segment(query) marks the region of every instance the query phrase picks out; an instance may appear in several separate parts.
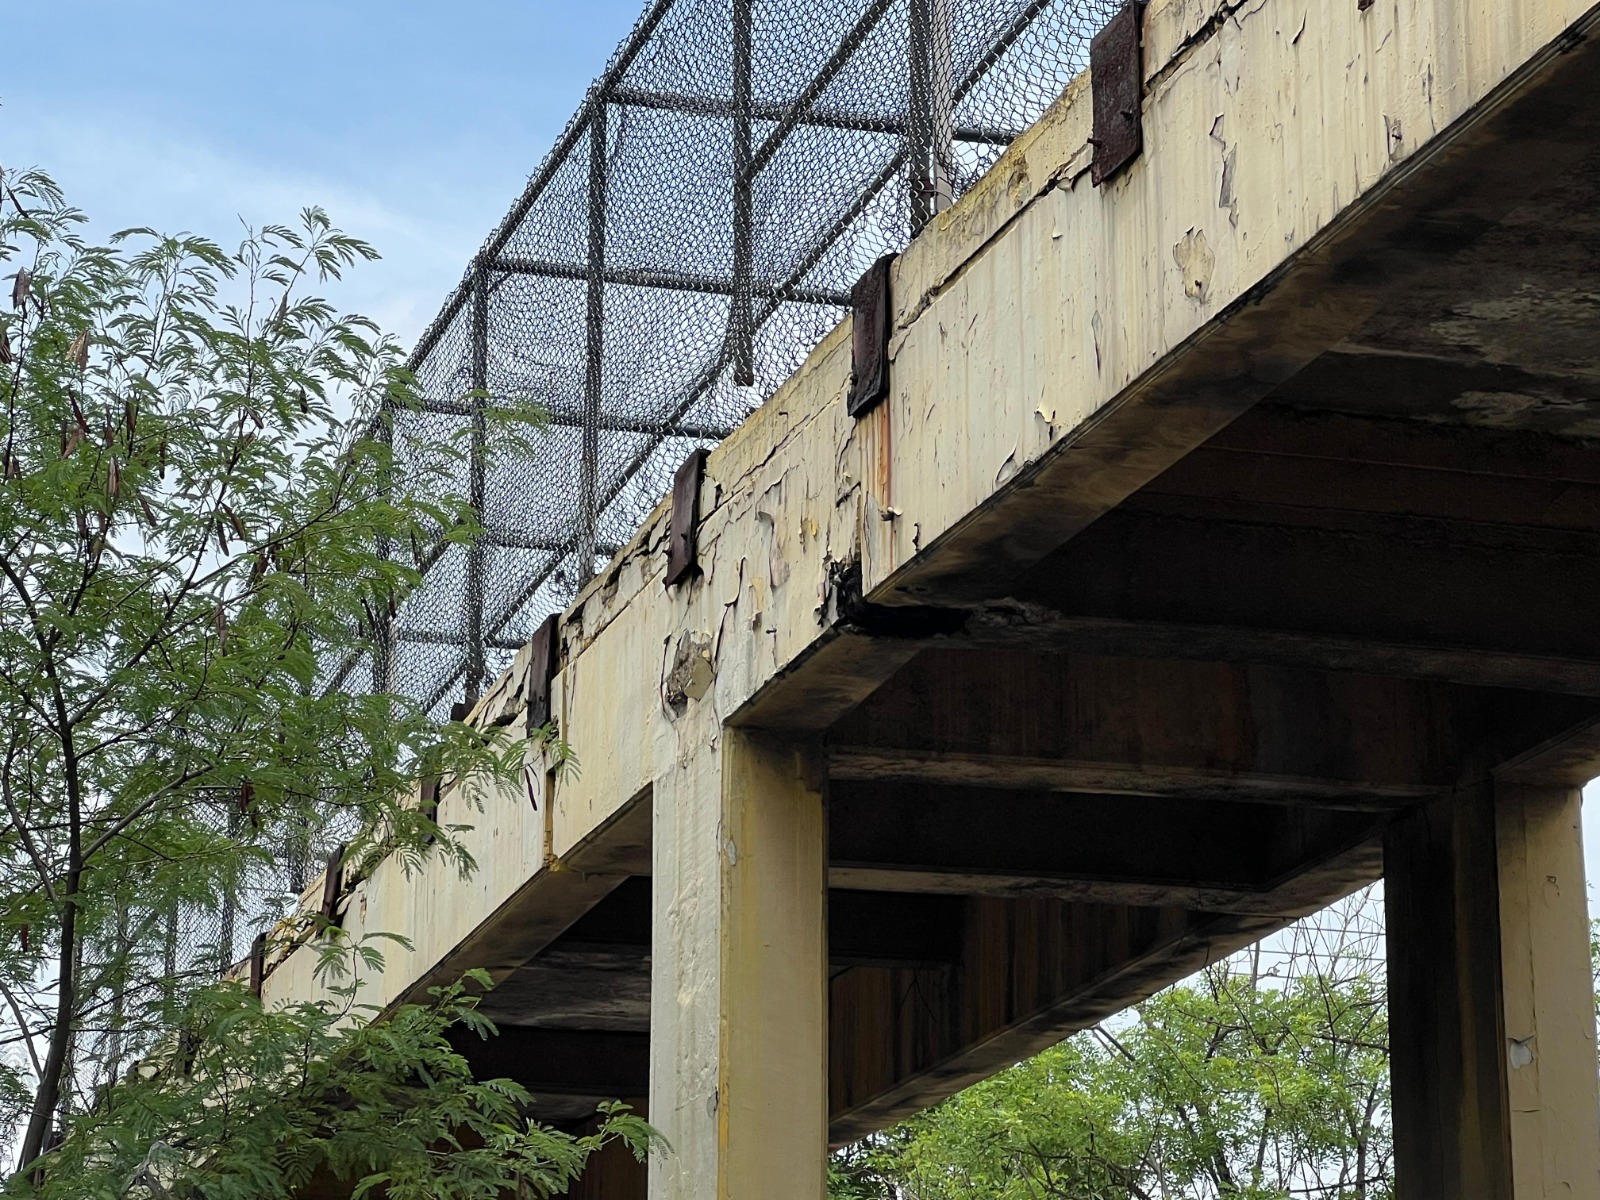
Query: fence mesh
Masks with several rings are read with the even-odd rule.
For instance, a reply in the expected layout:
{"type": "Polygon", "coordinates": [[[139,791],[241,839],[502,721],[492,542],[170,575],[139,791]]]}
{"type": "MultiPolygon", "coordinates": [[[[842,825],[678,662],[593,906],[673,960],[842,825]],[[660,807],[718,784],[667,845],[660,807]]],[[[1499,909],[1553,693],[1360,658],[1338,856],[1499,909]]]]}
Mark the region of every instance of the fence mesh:
{"type": "Polygon", "coordinates": [[[475,449],[461,469],[487,535],[475,546],[451,545],[429,563],[424,584],[405,602],[384,644],[329,668],[330,687],[400,691],[442,715],[452,703],[475,695],[547,614],[559,610],[651,511],[690,449],[715,443],[772,394],[844,313],[850,287],[877,257],[902,248],[930,216],[967,189],[1085,66],[1089,40],[1121,4],[1110,0],[656,0],[621,46],[554,148],[417,344],[411,363],[425,398],[421,410],[392,414],[396,450],[404,456],[463,439],[475,449]],[[552,422],[531,452],[508,458],[485,452],[480,392],[498,406],[538,405],[552,422]]]}

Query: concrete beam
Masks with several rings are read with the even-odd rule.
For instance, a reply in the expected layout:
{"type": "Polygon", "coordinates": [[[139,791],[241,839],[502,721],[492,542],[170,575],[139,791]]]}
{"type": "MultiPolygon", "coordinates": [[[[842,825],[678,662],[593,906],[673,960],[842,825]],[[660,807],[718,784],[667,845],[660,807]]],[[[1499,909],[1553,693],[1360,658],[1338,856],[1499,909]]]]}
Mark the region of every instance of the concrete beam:
{"type": "Polygon", "coordinates": [[[1045,794],[935,784],[834,783],[829,810],[829,880],[834,887],[887,891],[1007,896],[1048,895],[1076,901],[1271,915],[1303,907],[1275,893],[1281,885],[1374,840],[1382,822],[1370,814],[1219,801],[1199,804],[1166,798],[1045,794]]]}
{"type": "Polygon", "coordinates": [[[1354,783],[1335,780],[1241,773],[1200,766],[1125,764],[1049,758],[1030,758],[968,752],[839,745],[829,750],[829,778],[838,781],[937,784],[989,789],[1162,796],[1196,801],[1225,800],[1352,809],[1358,811],[1391,811],[1438,790],[1425,783],[1354,783]]]}
{"type": "MultiPolygon", "coordinates": [[[[1513,480],[1523,485],[1567,482],[1600,486],[1600,463],[1585,442],[1532,430],[1453,424],[1287,406],[1279,401],[1287,389],[1281,389],[1269,402],[1259,405],[1208,441],[1200,453],[1208,455],[1236,454],[1297,460],[1305,470],[1319,470],[1318,463],[1340,464],[1354,481],[1353,467],[1403,468],[1412,482],[1386,499],[1388,509],[1414,495],[1413,487],[1470,488],[1482,484],[1498,488],[1513,480]],[[1423,481],[1422,473],[1438,473],[1439,479],[1423,481]]],[[[1560,510],[1533,511],[1530,505],[1524,520],[1541,525],[1563,515],[1560,510]]],[[[1496,505],[1470,507],[1471,516],[1495,521],[1505,514],[1496,505]]],[[[1161,488],[1184,473],[1177,471],[1152,485],[1161,488]]],[[[1585,506],[1575,506],[1565,512],[1581,517],[1585,506]]],[[[1293,380],[1297,387],[1315,367],[1293,380]]],[[[1425,359],[1421,365],[1432,370],[1439,364],[1425,359]]],[[[1470,501],[1457,499],[1458,508],[1470,501]]]]}
{"type": "Polygon", "coordinates": [[[1047,899],[968,898],[962,923],[963,955],[954,969],[852,969],[832,980],[830,1008],[830,1139],[835,1146],[847,1144],[912,1114],[1100,1020],[1136,1000],[1281,926],[1271,918],[1191,915],[1180,909],[1079,904],[1047,899]]]}
{"type": "Polygon", "coordinates": [[[1038,786],[1090,784],[1099,776],[1110,786],[1083,789],[1242,800],[1274,799],[1381,809],[1453,785],[1463,756],[1481,749],[1487,724],[1462,692],[1447,685],[1268,666],[1042,652],[1045,647],[951,650],[934,643],[834,728],[829,750],[848,776],[928,776],[933,764],[950,767],[949,782],[996,783],[1033,777],[1038,786]]]}
{"type": "Polygon", "coordinates": [[[1297,637],[1303,649],[1371,646],[1367,659],[1443,678],[1466,672],[1473,684],[1488,681],[1538,690],[1599,689],[1600,635],[1585,598],[1600,587],[1600,539],[1588,533],[1456,526],[1423,528],[1404,520],[1332,519],[1327,512],[1273,509],[1251,501],[1224,508],[1152,497],[1106,517],[1039,568],[1015,599],[1044,613],[1108,623],[1125,634],[1133,626],[1209,631],[1206,650],[1234,660],[1272,637],[1288,648],[1297,637]],[[1507,622],[1506,611],[1539,612],[1535,622],[1507,622]],[[1238,630],[1232,649],[1225,636],[1238,630]],[[1270,561],[1270,573],[1254,569],[1270,561]]]}
{"type": "Polygon", "coordinates": [[[611,1099],[643,1095],[648,1083],[649,1037],[646,1033],[542,1029],[503,1025],[496,1036],[483,1038],[469,1031],[453,1031],[448,1035],[455,1050],[468,1060],[477,1078],[511,1078],[533,1092],[537,1098],[565,1097],[611,1099]]]}

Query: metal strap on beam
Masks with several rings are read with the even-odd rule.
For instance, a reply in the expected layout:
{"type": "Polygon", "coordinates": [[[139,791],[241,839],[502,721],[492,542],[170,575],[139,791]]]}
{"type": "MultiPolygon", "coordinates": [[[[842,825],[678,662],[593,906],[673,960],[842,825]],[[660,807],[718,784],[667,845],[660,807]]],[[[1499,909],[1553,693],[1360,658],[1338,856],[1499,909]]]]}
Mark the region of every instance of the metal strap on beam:
{"type": "Polygon", "coordinates": [[[1093,144],[1092,181],[1097,188],[1140,155],[1143,146],[1142,125],[1143,74],[1142,69],[1142,27],[1143,5],[1139,0],[1130,0],[1092,41],[1090,53],[1093,118],[1093,144]]]}

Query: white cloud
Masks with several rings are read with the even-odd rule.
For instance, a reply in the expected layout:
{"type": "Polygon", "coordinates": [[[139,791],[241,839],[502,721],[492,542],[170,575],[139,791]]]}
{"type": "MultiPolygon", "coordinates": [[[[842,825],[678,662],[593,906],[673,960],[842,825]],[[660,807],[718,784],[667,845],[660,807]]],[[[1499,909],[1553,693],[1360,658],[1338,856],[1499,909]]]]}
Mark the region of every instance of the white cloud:
{"type": "MultiPolygon", "coordinates": [[[[91,216],[93,233],[103,236],[122,226],[147,225],[164,232],[194,232],[227,244],[242,233],[241,223],[293,223],[301,207],[320,204],[341,228],[372,243],[384,258],[356,268],[344,282],[323,289],[344,310],[361,312],[409,343],[428,323],[478,247],[499,210],[512,196],[485,194],[502,188],[462,186],[451,194],[429,181],[438,176],[419,169],[417,183],[398,195],[384,195],[362,184],[359,161],[347,179],[321,177],[280,167],[225,148],[173,137],[158,129],[99,113],[25,122],[0,109],[0,166],[41,166],[63,186],[70,201],[91,216]]],[[[386,183],[393,178],[386,169],[377,173],[386,183]]]]}

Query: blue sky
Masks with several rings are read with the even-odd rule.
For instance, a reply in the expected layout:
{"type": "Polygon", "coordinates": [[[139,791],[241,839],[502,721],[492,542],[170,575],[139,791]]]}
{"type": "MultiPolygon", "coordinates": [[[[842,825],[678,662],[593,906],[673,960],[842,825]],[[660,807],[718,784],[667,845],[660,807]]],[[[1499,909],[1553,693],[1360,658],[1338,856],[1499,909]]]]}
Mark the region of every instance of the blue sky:
{"type": "Polygon", "coordinates": [[[643,0],[589,0],[581,5],[540,0],[457,0],[451,4],[406,0],[279,0],[269,6],[214,0],[59,0],[52,5],[6,5],[4,55],[0,57],[0,165],[45,167],[103,232],[132,225],[198,232],[228,243],[246,222],[288,221],[305,204],[321,204],[346,229],[376,244],[385,261],[365,268],[332,296],[343,308],[368,313],[408,343],[420,330],[540,160],[641,10],[643,0]]]}

